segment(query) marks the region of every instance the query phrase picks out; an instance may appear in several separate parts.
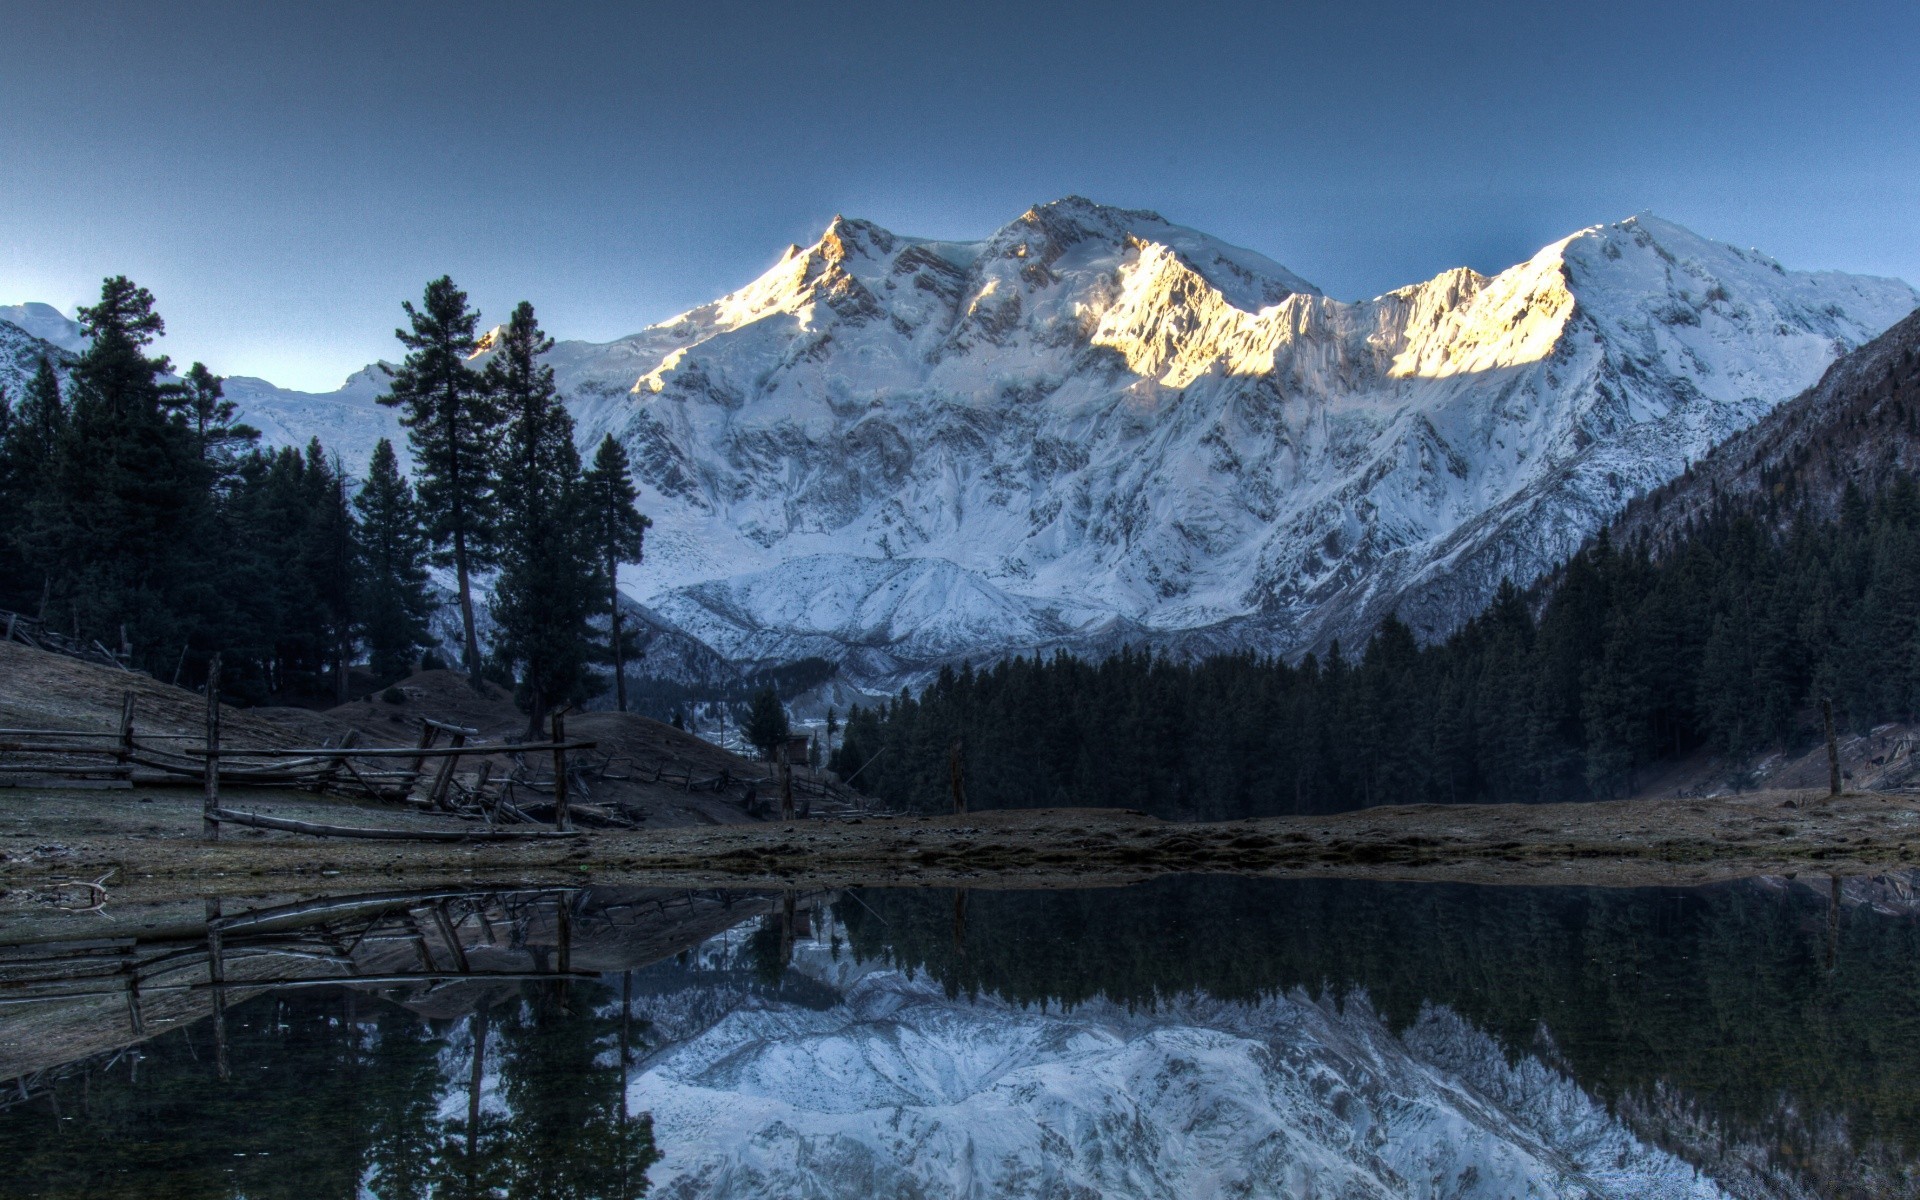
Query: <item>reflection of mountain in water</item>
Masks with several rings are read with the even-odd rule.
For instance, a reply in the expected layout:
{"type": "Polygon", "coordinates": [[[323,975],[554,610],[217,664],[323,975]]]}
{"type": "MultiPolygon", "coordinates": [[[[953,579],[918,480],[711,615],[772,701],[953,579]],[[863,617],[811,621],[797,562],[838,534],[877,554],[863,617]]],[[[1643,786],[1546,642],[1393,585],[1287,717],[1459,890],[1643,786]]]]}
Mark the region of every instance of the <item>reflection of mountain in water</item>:
{"type": "Polygon", "coordinates": [[[848,982],[843,1002],[819,1011],[783,1004],[747,1004],[659,1056],[634,1080],[629,1099],[652,1113],[668,1158],[655,1169],[658,1196],[962,1196],[1712,1197],[1725,1194],[1678,1158],[1640,1142],[1568,1079],[1529,1057],[1510,1067],[1497,1043],[1447,1011],[1431,1010],[1399,1037],[1361,1000],[1343,1007],[1296,993],[1249,1005],[1187,997],[1148,1013],[1098,1001],[1067,1012],[948,997],[936,983],[892,970],[866,972],[831,962],[820,943],[802,943],[803,971],[848,982]]]}
{"type": "Polygon", "coordinates": [[[1193,991],[1250,1001],[1298,987],[1315,996],[1363,993],[1394,1029],[1413,1026],[1428,1006],[1443,1005],[1511,1049],[1539,1054],[1622,1115],[1642,1138],[1673,1149],[1741,1195],[1920,1196],[1920,935],[1909,890],[1898,882],[1849,884],[1836,909],[1824,878],[1815,886],[1749,883],[1696,890],[1541,889],[1214,878],[1163,881],[1124,892],[971,893],[963,910],[966,936],[957,936],[952,893],[871,892],[839,905],[854,949],[927,971],[951,993],[989,992],[1022,1004],[1074,1004],[1098,996],[1147,1007],[1193,991]]]}
{"type": "Polygon", "coordinates": [[[1172,879],[1124,891],[1021,893],[866,890],[823,896],[565,888],[371,897],[219,915],[226,982],[214,990],[200,902],[116,921],[119,938],[2,948],[0,1047],[35,1067],[0,1090],[0,1196],[613,1196],[654,1188],[665,1196],[1204,1195],[1495,1197],[1913,1196],[1920,1070],[1920,956],[1911,893],[1898,881],[1849,884],[1834,907],[1828,887],[1776,881],[1686,892],[1495,888],[1315,881],[1172,879]],[[132,1038],[122,963],[139,960],[147,984],[144,1034],[132,1038]],[[22,985],[28,966],[63,961],[67,972],[22,985]],[[229,1001],[225,1022],[204,1019],[214,994],[229,1001]]]}

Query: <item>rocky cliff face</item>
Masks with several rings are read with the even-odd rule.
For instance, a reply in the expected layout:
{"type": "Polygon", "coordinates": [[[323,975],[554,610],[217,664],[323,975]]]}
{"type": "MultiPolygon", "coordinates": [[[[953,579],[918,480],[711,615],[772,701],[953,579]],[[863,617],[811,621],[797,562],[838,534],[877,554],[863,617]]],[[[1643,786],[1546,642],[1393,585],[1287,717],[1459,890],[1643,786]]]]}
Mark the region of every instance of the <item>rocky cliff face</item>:
{"type": "MultiPolygon", "coordinates": [[[[1460,269],[1366,302],[1337,302],[1272,261],[1148,214],[1071,198],[1032,209],[980,243],[929,242],[843,218],[742,290],[615,343],[560,343],[552,358],[585,440],[611,432],[629,445],[655,525],[647,564],[624,583],[659,616],[735,662],[827,655],[858,679],[891,687],[938,662],[1063,646],[1097,653],[1128,642],[1190,652],[1243,647],[1288,654],[1360,637],[1394,611],[1431,636],[1479,609],[1504,576],[1530,581],[1622,508],[1816,380],[1832,361],[1908,314],[1920,296],[1899,281],[1798,272],[1646,215],[1581,231],[1493,278],[1460,269]]],[[[248,419],[282,441],[318,433],[355,463],[393,422],[359,376],[342,392],[315,398],[244,380],[229,385],[248,419]]]]}

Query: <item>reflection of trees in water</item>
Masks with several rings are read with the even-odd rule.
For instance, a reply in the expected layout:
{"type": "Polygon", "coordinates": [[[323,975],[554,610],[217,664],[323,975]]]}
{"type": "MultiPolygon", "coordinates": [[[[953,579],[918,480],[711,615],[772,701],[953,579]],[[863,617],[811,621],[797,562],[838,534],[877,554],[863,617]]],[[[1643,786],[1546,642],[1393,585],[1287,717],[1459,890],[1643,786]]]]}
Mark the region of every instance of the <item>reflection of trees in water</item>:
{"type": "Polygon", "coordinates": [[[1504,888],[1313,880],[1171,879],[1122,891],[973,892],[965,939],[958,937],[953,896],[935,891],[863,891],[836,905],[856,953],[928,970],[953,995],[989,992],[1023,1003],[1071,1005],[1102,995],[1125,1005],[1148,1005],[1198,989],[1222,998],[1251,1000],[1297,987],[1338,996],[1364,988],[1377,1009],[1402,1028],[1428,1003],[1446,1004],[1517,1049],[1538,1049],[1603,1099],[1633,1099],[1640,1112],[1675,1111],[1676,1092],[1690,1110],[1795,1164],[1855,1148],[1912,1162],[1920,1138],[1920,923],[1855,906],[1830,925],[1828,888],[1772,890],[1741,884],[1698,891],[1504,888]]]}
{"type": "Polygon", "coordinates": [[[451,1034],[468,1020],[431,1020],[363,997],[297,992],[257,998],[235,1007],[229,1017],[231,1079],[222,1084],[213,1068],[213,1042],[206,1022],[154,1038],[109,1071],[75,1071],[29,1102],[0,1113],[0,1159],[10,1184],[49,1198],[193,1200],[233,1197],[296,1200],[358,1195],[362,1182],[381,1200],[418,1200],[427,1196],[537,1198],[635,1197],[647,1189],[646,1171],[657,1158],[649,1117],[625,1112],[620,1007],[612,989],[591,982],[528,984],[517,999],[493,1010],[488,1063],[496,1068],[506,1113],[481,1112],[478,1127],[469,1129],[466,1105],[454,1120],[437,1117],[450,1089],[464,1097],[469,1078],[447,1079],[441,1064],[451,1034]]]}

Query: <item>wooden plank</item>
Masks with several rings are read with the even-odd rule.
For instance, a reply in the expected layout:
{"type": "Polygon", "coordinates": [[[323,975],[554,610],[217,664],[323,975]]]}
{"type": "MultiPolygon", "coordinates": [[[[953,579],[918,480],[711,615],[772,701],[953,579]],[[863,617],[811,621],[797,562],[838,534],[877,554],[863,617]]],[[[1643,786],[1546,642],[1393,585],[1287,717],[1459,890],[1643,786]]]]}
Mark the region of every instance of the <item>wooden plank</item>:
{"type": "Polygon", "coordinates": [[[551,831],[545,830],[511,831],[481,827],[473,830],[428,830],[386,829],[357,826],[337,826],[221,809],[212,816],[215,821],[280,831],[316,835],[378,840],[397,840],[445,842],[535,840],[549,838],[578,836],[576,831],[551,831]]]}
{"type": "Polygon", "coordinates": [[[0,779],[0,788],[34,788],[56,790],[123,790],[132,788],[132,781],[125,779],[76,779],[9,776],[0,779]]]}
{"type": "Polygon", "coordinates": [[[218,841],[220,823],[214,818],[220,807],[219,794],[219,718],[219,700],[221,657],[217,650],[211,658],[206,689],[207,711],[204,773],[205,793],[203,809],[203,837],[210,841],[218,841]]]}

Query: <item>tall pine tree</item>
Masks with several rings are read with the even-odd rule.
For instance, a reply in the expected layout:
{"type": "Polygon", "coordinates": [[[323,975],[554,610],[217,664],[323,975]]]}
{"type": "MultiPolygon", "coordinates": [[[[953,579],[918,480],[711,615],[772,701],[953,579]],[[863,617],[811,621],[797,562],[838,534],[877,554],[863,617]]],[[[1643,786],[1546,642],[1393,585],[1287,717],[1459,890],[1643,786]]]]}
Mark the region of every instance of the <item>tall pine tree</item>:
{"type": "Polygon", "coordinates": [[[358,515],[357,542],[361,565],[360,620],[372,670],[379,682],[388,682],[407,673],[417,651],[431,644],[427,621],[432,608],[426,590],[425,548],[411,487],[398,468],[397,456],[390,441],[382,437],[377,444],[369,466],[368,479],[353,502],[358,515]]]}
{"type": "Polygon", "coordinates": [[[13,605],[45,616],[49,578],[46,558],[51,548],[35,543],[32,510],[36,500],[49,488],[53,458],[65,435],[67,412],[52,362],[41,356],[35,374],[16,403],[11,405],[4,438],[0,443],[0,511],[5,513],[5,527],[0,533],[0,564],[7,580],[6,597],[13,605]]]}
{"type": "Polygon", "coordinates": [[[535,733],[548,710],[586,699],[598,683],[588,665],[593,653],[589,618],[600,588],[583,522],[583,484],[571,417],[559,402],[551,368],[540,361],[553,344],[538,326],[532,305],[522,301],[502,331],[486,381],[508,424],[499,477],[501,571],[495,585],[491,610],[497,626],[495,655],[515,668],[519,679],[518,698],[535,733]]]}
{"type": "Polygon", "coordinates": [[[610,646],[619,712],[628,710],[624,669],[629,639],[622,626],[617,575],[621,563],[639,564],[643,560],[645,531],[653,526],[651,520],[635,508],[637,493],[631,481],[628,456],[619,442],[610,433],[599,444],[592,467],[585,476],[586,531],[605,589],[609,622],[610,646]]]}
{"type": "Polygon", "coordinates": [[[419,478],[417,501],[437,564],[454,567],[462,623],[464,664],[476,687],[479,683],[481,667],[471,590],[471,575],[496,561],[498,507],[493,485],[497,438],[502,417],[483,377],[466,363],[478,344],[475,333],[479,316],[450,278],[444,276],[427,284],[421,309],[404,302],[411,328],[395,332],[409,352],[380,403],[401,408],[419,478]]]}
{"type": "Polygon", "coordinates": [[[205,473],[186,425],[174,412],[169,388],[161,381],[171,366],[165,357],[147,355],[146,348],[165,331],[150,294],[121,275],[104,280],[100,302],[78,313],[92,344],[74,365],[67,423],[53,457],[47,488],[35,498],[29,529],[44,551],[54,599],[81,635],[113,643],[125,632],[150,666],[196,630],[181,594],[196,577],[191,567],[210,507],[205,473]]]}

